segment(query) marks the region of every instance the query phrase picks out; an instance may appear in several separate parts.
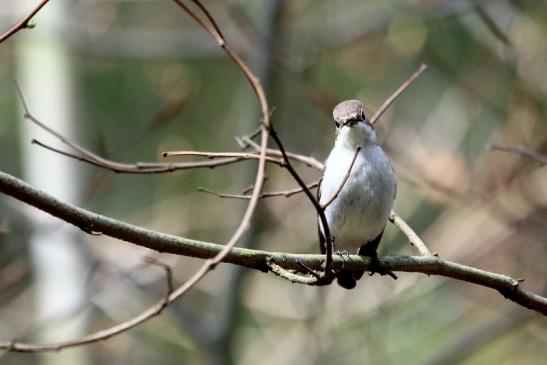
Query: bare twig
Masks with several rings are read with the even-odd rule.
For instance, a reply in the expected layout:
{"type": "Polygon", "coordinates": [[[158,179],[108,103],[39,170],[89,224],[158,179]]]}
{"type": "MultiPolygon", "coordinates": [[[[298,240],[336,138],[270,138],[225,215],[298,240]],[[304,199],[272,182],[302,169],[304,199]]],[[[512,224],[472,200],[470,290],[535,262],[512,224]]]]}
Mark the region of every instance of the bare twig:
{"type": "Polygon", "coordinates": [[[479,18],[484,24],[487,28],[494,36],[496,38],[504,44],[504,45],[512,48],[513,44],[509,38],[496,23],[492,18],[477,1],[475,4],[473,8],[475,12],[479,18]]]}
{"type": "Polygon", "coordinates": [[[276,275],[289,281],[293,283],[298,283],[308,285],[314,285],[321,281],[321,276],[304,276],[300,274],[294,272],[290,270],[285,269],[271,260],[267,260],[266,264],[271,272],[276,275]]]}
{"type": "MultiPolygon", "coordinates": [[[[213,257],[223,250],[225,246],[178,237],[149,230],[96,214],[59,200],[6,173],[0,172],[0,191],[76,226],[82,229],[98,231],[106,235],[158,251],[206,259],[213,257]]],[[[525,307],[547,315],[547,298],[530,292],[522,288],[517,280],[510,277],[451,262],[432,255],[426,256],[388,256],[379,258],[389,263],[390,269],[394,271],[413,272],[443,276],[465,281],[497,290],[507,298],[525,307]]],[[[286,270],[301,270],[302,263],[312,270],[321,270],[325,255],[302,255],[252,250],[234,247],[220,261],[231,263],[263,271],[270,270],[268,262],[273,263],[286,270]]],[[[370,263],[369,258],[356,255],[345,257],[333,256],[333,268],[342,268],[350,270],[368,270],[370,263]]],[[[2,349],[10,349],[11,341],[2,341],[0,345],[2,349]]],[[[182,290],[182,286],[171,294],[171,299],[182,290]]]]}
{"type": "Polygon", "coordinates": [[[207,168],[213,168],[244,161],[246,159],[238,157],[218,159],[200,162],[174,163],[139,162],[132,164],[121,163],[110,160],[103,159],[101,162],[93,160],[86,156],[76,154],[61,150],[43,143],[33,138],[32,143],[36,144],[48,150],[98,167],[118,173],[141,174],[147,174],[164,173],[190,169],[207,168]]]}
{"type": "MultiPolygon", "coordinates": [[[[260,155],[248,153],[240,152],[218,152],[196,151],[171,151],[167,152],[163,152],[162,155],[163,157],[182,156],[198,156],[205,157],[209,159],[224,158],[231,158],[252,159],[256,160],[260,159],[260,155]]],[[[284,167],[284,162],[282,159],[266,156],[266,161],[277,164],[284,167]]]]}
{"type": "MultiPolygon", "coordinates": [[[[201,10],[208,20],[213,27],[216,34],[211,33],[215,38],[221,47],[225,44],[225,39],[220,29],[216,23],[216,22],[206,7],[198,0],[192,0],[199,8],[201,10]]],[[[206,24],[204,24],[199,23],[203,26],[206,24]]]]}
{"type": "Polygon", "coordinates": [[[294,179],[296,180],[316,210],[320,220],[322,227],[325,240],[325,252],[326,256],[325,263],[325,269],[321,278],[321,281],[328,283],[332,281],[333,245],[332,239],[325,214],[324,210],[316,198],[307,187],[305,183],[293,167],[281,141],[275,130],[270,127],[270,135],[277,145],[282,156],[286,164],[286,168],[294,179]]]}
{"type": "Polygon", "coordinates": [[[3,33],[0,37],[0,44],[6,40],[22,29],[30,28],[29,23],[32,18],[50,1],[48,0],[42,0],[30,13],[10,29],[3,33]]]}
{"type": "Polygon", "coordinates": [[[56,352],[65,349],[102,341],[129,330],[150,319],[158,315],[176,298],[173,294],[172,273],[169,266],[150,257],[146,257],[145,261],[151,264],[162,267],[165,271],[166,275],[166,293],[160,302],[139,315],[127,321],[104,330],[101,330],[89,335],[73,340],[63,341],[50,344],[32,344],[20,342],[16,340],[0,341],[0,349],[16,352],[56,352]]]}
{"type": "MultiPolygon", "coordinates": [[[[279,197],[280,196],[285,197],[289,197],[296,194],[303,192],[305,190],[301,187],[287,190],[278,191],[264,192],[259,195],[259,198],[279,197]]],[[[221,198],[247,199],[251,199],[251,195],[245,194],[233,194],[217,192],[209,189],[203,188],[198,188],[198,191],[211,194],[221,198]]],[[[309,189],[316,188],[319,184],[319,180],[305,186],[309,189]]]]}
{"type": "Polygon", "coordinates": [[[246,141],[248,140],[252,141],[255,138],[260,134],[261,129],[260,127],[251,133],[247,135],[236,137],[234,139],[241,149],[246,149],[244,148],[250,147],[249,146],[246,141]]]}
{"type": "Polygon", "coordinates": [[[547,164],[547,155],[538,152],[528,148],[521,146],[512,146],[492,145],[490,150],[494,150],[517,154],[537,160],[543,164],[547,164]]]}
{"type": "Polygon", "coordinates": [[[64,144],[78,152],[80,154],[75,154],[52,147],[36,140],[31,141],[42,147],[65,156],[91,164],[114,172],[123,173],[134,173],[138,174],[159,173],[172,172],[177,170],[201,168],[212,168],[246,160],[242,157],[236,157],[220,159],[213,161],[194,162],[184,163],[159,163],[141,162],[133,164],[122,163],[106,159],[71,141],[67,138],[46,125],[29,112],[30,111],[20,85],[16,82],[17,89],[19,94],[24,111],[24,117],[58,139],[64,144]]]}
{"type": "MultiPolygon", "coordinates": [[[[312,157],[300,154],[284,151],[289,159],[301,162],[308,166],[319,170],[323,170],[323,163],[312,157]]],[[[250,147],[256,150],[260,149],[258,144],[257,144],[248,137],[237,137],[236,140],[242,148],[250,147]]],[[[277,149],[273,149],[269,148],[266,152],[267,152],[268,156],[273,156],[282,157],[283,155],[281,151],[277,149]]]]}
{"type": "Polygon", "coordinates": [[[356,150],[349,167],[347,172],[338,188],[332,196],[326,203],[322,205],[322,209],[325,210],[338,196],[342,190],[346,183],[351,173],[352,169],[361,149],[361,146],[357,145],[356,150]]]}
{"type": "MultiPolygon", "coordinates": [[[[31,114],[19,85],[17,84],[18,89],[25,112],[24,117],[48,132],[70,147],[77,151],[79,155],[57,149],[40,142],[34,141],[38,145],[55,152],[114,172],[142,174],[157,173],[165,173],[180,170],[202,168],[213,168],[243,161],[247,158],[242,155],[238,157],[228,157],[211,161],[179,163],[139,162],[132,164],[116,162],[102,157],[69,140],[44,124],[31,114]]],[[[408,80],[391,96],[387,99],[371,119],[371,123],[376,122],[379,117],[393,102],[421,73],[427,69],[427,65],[422,65],[418,71],[408,80]]],[[[303,163],[311,167],[322,170],[324,165],[315,158],[290,152],[285,152],[289,158],[303,163]]],[[[235,139],[241,147],[252,147],[256,151],[260,151],[260,145],[251,140],[259,133],[260,128],[251,135],[237,138],[235,139]]],[[[248,76],[249,68],[241,68],[255,90],[261,88],[260,84],[254,75],[248,76]]],[[[282,157],[281,151],[274,149],[267,149],[266,152],[269,157],[282,157]]],[[[227,52],[239,66],[241,59],[233,56],[233,52],[228,48],[227,52]]],[[[217,39],[218,34],[207,28],[207,31],[217,39]]],[[[264,95],[263,91],[256,94],[260,100],[264,95]]],[[[217,42],[225,49],[225,41],[217,42]]],[[[263,110],[262,115],[269,117],[263,110]]],[[[260,103],[262,108],[264,104],[262,99],[260,103]]],[[[191,12],[193,17],[198,16],[191,12]]],[[[187,5],[181,5],[186,9],[187,5]]],[[[273,163],[274,160],[267,159],[273,163]]]]}
{"type": "Polygon", "coordinates": [[[250,225],[251,219],[256,207],[264,182],[266,158],[266,153],[268,138],[268,130],[270,126],[270,114],[268,103],[263,89],[258,79],[236,52],[229,47],[212,16],[199,0],[192,0],[205,15],[210,24],[209,25],[181,0],[174,0],[181,7],[213,37],[218,44],[240,69],[248,80],[258,99],[263,117],[263,124],[261,130],[259,161],[252,195],[245,212],[236,230],[230,239],[218,254],[213,258],[205,262],[200,269],[187,283],[190,282],[189,289],[201,279],[220,262],[224,259],[243,235],[250,225]]]}
{"type": "Polygon", "coordinates": [[[165,308],[169,303],[169,297],[174,290],[173,280],[172,273],[172,267],[155,258],[150,256],[147,256],[143,259],[146,263],[160,267],[164,269],[166,273],[165,278],[166,276],[166,289],[167,287],[166,295],[163,301],[165,308]]]}
{"type": "MultiPolygon", "coordinates": [[[[218,30],[219,28],[209,12],[205,11],[203,12],[211,24],[210,26],[189,7],[185,4],[183,0],[173,0],[179,5],[215,39],[217,43],[241,70],[251,85],[259,101],[262,115],[263,122],[268,128],[270,124],[270,112],[265,93],[261,85],[259,80],[241,58],[227,45],[225,40],[221,33],[218,30]]],[[[205,8],[199,0],[191,0],[202,10],[205,8]]]]}
{"type": "Polygon", "coordinates": [[[383,114],[400,95],[419,77],[422,73],[428,69],[428,66],[425,64],[421,64],[417,71],[406,81],[390,96],[374,114],[370,119],[370,122],[373,126],[377,121],[383,114]]]}
{"type": "Polygon", "coordinates": [[[406,235],[409,240],[410,244],[415,247],[422,256],[431,256],[432,254],[421,238],[415,233],[409,225],[392,210],[390,214],[389,220],[396,226],[406,235]]]}
{"type": "MultiPolygon", "coordinates": [[[[92,152],[62,135],[46,125],[33,115],[31,114],[27,103],[25,99],[20,86],[16,83],[24,111],[24,117],[49,133],[58,139],[64,144],[78,152],[77,154],[56,148],[34,139],[31,141],[36,145],[61,155],[118,173],[141,174],[148,174],[167,173],[182,170],[204,168],[214,168],[244,161],[250,159],[259,159],[259,154],[224,152],[178,151],[177,153],[167,152],[167,156],[184,155],[198,155],[212,158],[208,161],[177,163],[146,162],[128,163],[123,163],[107,159],[92,152]]],[[[313,158],[293,153],[287,153],[290,158],[297,160],[317,169],[321,169],[323,164],[313,158]]],[[[284,161],[274,157],[282,157],[280,151],[272,149],[267,149],[267,162],[274,163],[284,167],[284,161]]],[[[249,137],[245,137],[245,143],[249,142],[253,144],[247,144],[258,152],[260,151],[260,145],[251,140],[249,137]]]]}

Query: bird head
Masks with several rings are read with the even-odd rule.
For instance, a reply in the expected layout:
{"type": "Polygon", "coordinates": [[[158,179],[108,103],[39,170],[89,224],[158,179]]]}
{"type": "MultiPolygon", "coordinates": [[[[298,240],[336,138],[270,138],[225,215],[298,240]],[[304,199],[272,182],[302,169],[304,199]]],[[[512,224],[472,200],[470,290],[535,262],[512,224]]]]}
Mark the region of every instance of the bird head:
{"type": "Polygon", "coordinates": [[[376,143],[376,134],[372,125],[366,116],[361,102],[357,100],[347,100],[338,104],[333,111],[333,116],[336,127],[337,140],[340,140],[354,145],[369,142],[376,143]]]}

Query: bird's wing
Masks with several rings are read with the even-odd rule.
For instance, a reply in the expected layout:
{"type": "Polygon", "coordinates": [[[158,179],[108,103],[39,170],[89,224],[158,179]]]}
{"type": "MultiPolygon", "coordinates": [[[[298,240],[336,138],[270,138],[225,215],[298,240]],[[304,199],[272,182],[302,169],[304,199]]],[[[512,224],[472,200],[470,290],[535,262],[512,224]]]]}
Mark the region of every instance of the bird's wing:
{"type": "Polygon", "coordinates": [[[395,200],[397,193],[398,183],[397,181],[395,172],[390,162],[389,166],[391,170],[391,172],[394,178],[394,190],[393,199],[395,202],[395,200]]]}
{"type": "MultiPolygon", "coordinates": [[[[319,214],[317,217],[317,223],[319,242],[320,250],[321,254],[326,254],[326,240],[321,229],[319,214]]],[[[324,170],[324,167],[320,178],[319,181],[316,198],[319,203],[321,196],[321,187],[324,175],[325,168],[324,170]]]]}
{"type": "Polygon", "coordinates": [[[393,200],[395,201],[396,196],[397,194],[398,184],[396,178],[394,181],[394,189],[393,200]]]}

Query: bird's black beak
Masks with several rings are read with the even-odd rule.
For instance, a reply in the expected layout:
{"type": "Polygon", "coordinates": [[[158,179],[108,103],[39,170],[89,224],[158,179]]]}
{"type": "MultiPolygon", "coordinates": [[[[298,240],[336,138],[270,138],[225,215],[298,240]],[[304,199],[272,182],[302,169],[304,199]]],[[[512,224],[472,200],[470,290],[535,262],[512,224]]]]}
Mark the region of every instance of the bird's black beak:
{"type": "Polygon", "coordinates": [[[346,120],[343,124],[343,126],[347,126],[352,127],[357,124],[362,123],[363,123],[368,120],[365,119],[367,118],[355,117],[357,118],[353,118],[346,120]]]}

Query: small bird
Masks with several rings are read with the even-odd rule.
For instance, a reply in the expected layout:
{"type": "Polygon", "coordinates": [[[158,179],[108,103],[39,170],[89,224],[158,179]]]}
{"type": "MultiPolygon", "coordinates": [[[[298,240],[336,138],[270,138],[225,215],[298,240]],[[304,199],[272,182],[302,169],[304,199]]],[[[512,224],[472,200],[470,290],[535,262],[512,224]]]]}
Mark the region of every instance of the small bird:
{"type": "MultiPolygon", "coordinates": [[[[365,115],[362,103],[357,100],[347,100],[338,104],[332,112],[336,128],[336,139],[334,147],[327,158],[318,192],[318,200],[323,207],[331,201],[325,208],[325,215],[336,252],[341,253],[356,252],[360,255],[371,257],[371,274],[375,272],[397,278],[393,273],[380,265],[376,251],[381,239],[394,202],[397,188],[397,181],[389,159],[381,147],[377,144],[375,130],[365,115]],[[340,189],[348,172],[354,157],[356,158],[350,174],[341,190],[340,189]],[[336,198],[332,200],[338,190],[340,190],[336,198]],[[355,156],[358,148],[360,148],[357,156],[355,156]]],[[[364,271],[353,271],[341,269],[336,274],[338,285],[350,290],[356,286],[356,281],[362,277],[364,271]]],[[[326,252],[325,239],[320,219],[318,219],[319,237],[322,254],[326,252]]]]}

